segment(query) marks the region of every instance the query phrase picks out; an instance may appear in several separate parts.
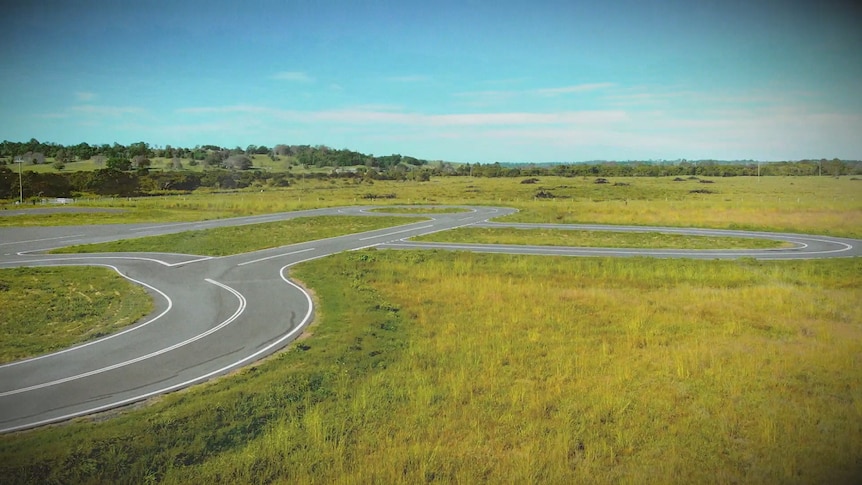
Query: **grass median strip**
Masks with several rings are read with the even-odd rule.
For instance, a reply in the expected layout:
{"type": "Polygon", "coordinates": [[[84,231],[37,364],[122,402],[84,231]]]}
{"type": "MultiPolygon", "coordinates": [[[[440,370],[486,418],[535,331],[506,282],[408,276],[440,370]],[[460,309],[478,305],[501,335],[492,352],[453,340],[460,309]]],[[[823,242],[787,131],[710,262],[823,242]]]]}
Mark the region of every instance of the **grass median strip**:
{"type": "Polygon", "coordinates": [[[151,299],[144,289],[126,280],[111,269],[98,267],[43,267],[39,268],[13,268],[0,270],[0,364],[54,351],[106,335],[133,323],[150,312],[153,307],[151,299]]]}
{"type": "Polygon", "coordinates": [[[761,249],[790,247],[789,243],[767,239],[705,236],[692,236],[655,232],[625,232],[553,229],[533,229],[481,227],[464,227],[413,238],[414,241],[435,242],[449,242],[495,244],[585,247],[640,248],[665,249],[761,249]]]}
{"type": "Polygon", "coordinates": [[[424,218],[341,216],[317,216],[293,219],[285,221],[199,230],[158,236],[151,236],[104,243],[71,246],[54,250],[51,253],[137,252],[164,252],[213,256],[223,256],[248,252],[315,240],[402,225],[425,220],[424,218]]]}
{"type": "Polygon", "coordinates": [[[386,213],[409,214],[440,214],[463,213],[470,212],[469,209],[454,207],[432,207],[434,206],[427,207],[418,206],[414,207],[396,207],[371,209],[367,212],[386,213]]]}

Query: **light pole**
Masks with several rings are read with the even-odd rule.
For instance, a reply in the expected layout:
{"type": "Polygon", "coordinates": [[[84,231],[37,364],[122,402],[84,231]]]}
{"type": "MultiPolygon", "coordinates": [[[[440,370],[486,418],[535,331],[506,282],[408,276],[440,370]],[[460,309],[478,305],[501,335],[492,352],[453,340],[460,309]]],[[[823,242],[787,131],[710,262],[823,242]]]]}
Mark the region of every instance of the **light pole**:
{"type": "Polygon", "coordinates": [[[19,165],[19,204],[23,206],[23,191],[22,174],[23,160],[17,160],[16,161],[19,165]]]}

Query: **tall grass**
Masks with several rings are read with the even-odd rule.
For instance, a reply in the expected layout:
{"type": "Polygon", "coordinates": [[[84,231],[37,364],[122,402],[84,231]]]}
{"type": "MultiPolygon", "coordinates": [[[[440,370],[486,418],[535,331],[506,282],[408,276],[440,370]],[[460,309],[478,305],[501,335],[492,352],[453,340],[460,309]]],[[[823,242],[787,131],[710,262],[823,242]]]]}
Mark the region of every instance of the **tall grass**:
{"type": "Polygon", "coordinates": [[[321,402],[299,419],[284,421],[259,439],[206,465],[177,475],[177,481],[206,481],[222,475],[252,481],[260,468],[291,482],[441,482],[594,483],[628,481],[635,483],[748,482],[841,482],[858,474],[862,435],[856,386],[862,346],[862,313],[856,304],[860,295],[860,262],[784,264],[585,260],[409,253],[355,258],[367,281],[409,321],[407,348],[397,362],[346,388],[341,400],[321,402]]]}
{"type": "Polygon", "coordinates": [[[305,263],[295,271],[317,291],[322,305],[312,336],[285,353],[229,379],[163,398],[163,402],[98,425],[85,423],[0,438],[4,477],[39,480],[140,482],[150,478],[172,483],[240,482],[341,483],[397,482],[636,483],[848,483],[859,477],[862,442],[862,397],[858,388],[862,356],[862,260],[778,262],[552,258],[461,253],[363,251],[305,263]]]}
{"type": "Polygon", "coordinates": [[[826,234],[862,238],[862,182],[846,178],[814,177],[715,178],[712,184],[702,184],[696,180],[677,182],[670,178],[613,178],[610,184],[595,184],[592,178],[540,177],[538,184],[521,184],[521,178],[488,179],[464,177],[446,177],[424,182],[375,181],[371,184],[344,179],[332,180],[298,180],[290,187],[247,190],[227,193],[196,192],[192,194],[129,199],[103,199],[79,202],[83,206],[94,205],[126,209],[125,214],[62,214],[3,217],[0,210],[0,225],[86,224],[90,223],[197,220],[356,204],[386,205],[397,204],[465,204],[498,205],[517,208],[520,212],[507,218],[512,221],[629,224],[749,229],[826,234]],[[537,198],[540,192],[550,193],[554,199],[537,198]],[[705,188],[714,193],[708,194],[691,193],[705,188]]]}

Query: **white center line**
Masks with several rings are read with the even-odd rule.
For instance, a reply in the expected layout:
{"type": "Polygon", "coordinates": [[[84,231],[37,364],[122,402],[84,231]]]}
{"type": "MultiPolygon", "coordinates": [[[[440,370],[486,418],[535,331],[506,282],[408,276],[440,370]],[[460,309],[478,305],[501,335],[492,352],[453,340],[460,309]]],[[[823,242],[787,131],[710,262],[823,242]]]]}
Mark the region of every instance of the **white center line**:
{"type": "Polygon", "coordinates": [[[81,237],[85,234],[75,234],[77,235],[72,235],[56,237],[38,239],[21,241],[17,241],[2,243],[0,243],[0,246],[5,245],[21,244],[44,241],[61,239],[70,238],[81,237]]]}
{"type": "Polygon", "coordinates": [[[230,287],[206,277],[205,281],[227,290],[235,295],[239,301],[239,306],[233,315],[218,325],[202,333],[168,347],[146,354],[136,358],[84,373],[63,378],[52,381],[12,390],[0,393],[0,397],[4,397],[52,386],[88,377],[106,372],[130,365],[171,351],[189,344],[206,337],[211,334],[218,331],[231,323],[235,320],[245,311],[247,303],[245,298],[241,293],[230,287]]]}
{"type": "Polygon", "coordinates": [[[385,237],[389,236],[403,233],[413,231],[435,227],[432,225],[428,225],[426,226],[422,226],[420,227],[407,229],[379,235],[364,237],[366,238],[360,238],[359,241],[363,241],[371,239],[385,237]]]}
{"type": "Polygon", "coordinates": [[[258,259],[237,264],[237,266],[242,266],[255,263],[272,259],[285,256],[311,251],[315,250],[317,248],[310,248],[286,253],[274,255],[258,259]]]}

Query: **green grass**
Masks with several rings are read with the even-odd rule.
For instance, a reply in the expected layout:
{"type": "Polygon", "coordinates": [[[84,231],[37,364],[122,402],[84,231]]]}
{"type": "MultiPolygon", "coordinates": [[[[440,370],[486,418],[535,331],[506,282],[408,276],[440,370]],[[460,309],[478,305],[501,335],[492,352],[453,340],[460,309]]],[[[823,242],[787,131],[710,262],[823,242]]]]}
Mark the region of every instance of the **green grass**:
{"type": "Polygon", "coordinates": [[[55,267],[0,269],[0,364],[54,351],[106,335],[134,322],[149,313],[153,307],[150,297],[144,289],[129,282],[110,269],[98,267],[70,267],[55,267]]]}
{"type": "Polygon", "coordinates": [[[598,223],[701,227],[811,233],[862,238],[862,193],[859,182],[848,178],[812,177],[763,177],[759,179],[742,177],[715,179],[713,184],[702,184],[697,181],[674,182],[672,178],[611,178],[612,184],[595,185],[592,178],[541,177],[538,184],[520,184],[522,178],[487,179],[464,177],[435,177],[429,182],[376,181],[372,183],[346,179],[330,180],[295,180],[292,186],[285,188],[257,187],[226,193],[200,191],[187,195],[83,200],[75,205],[122,208],[129,211],[124,215],[74,214],[4,217],[0,209],[0,226],[64,224],[97,224],[113,222],[190,221],[344,205],[405,205],[472,204],[505,206],[520,209],[507,220],[520,222],[598,223]],[[555,199],[536,198],[540,191],[552,193],[555,199]],[[690,191],[705,188],[715,193],[695,194],[690,191]],[[395,199],[371,199],[367,196],[391,196],[395,199]]]}
{"type": "Polygon", "coordinates": [[[757,249],[789,247],[788,243],[764,239],[704,236],[692,236],[664,233],[644,233],[582,230],[497,228],[489,227],[465,227],[413,238],[416,241],[445,242],[462,242],[492,244],[513,244],[518,245],[527,244],[557,246],[586,247],[644,248],[689,249],[757,249]]]}
{"type": "MultiPolygon", "coordinates": [[[[111,224],[121,224],[155,222],[182,222],[199,221],[226,218],[249,214],[239,214],[230,211],[214,210],[180,209],[172,208],[164,209],[152,207],[133,207],[128,200],[129,207],[117,212],[100,212],[96,213],[80,212],[73,212],[75,208],[100,207],[105,206],[118,207],[119,202],[102,199],[95,203],[82,202],[62,209],[71,211],[46,214],[37,213],[6,216],[0,210],[0,227],[29,227],[71,225],[111,224]]],[[[39,205],[28,208],[46,208],[46,206],[39,205]]]]}
{"type": "MultiPolygon", "coordinates": [[[[519,179],[478,179],[461,178],[435,178],[428,182],[411,182],[377,181],[372,184],[347,180],[298,180],[290,188],[278,189],[269,188],[218,194],[203,192],[187,195],[130,199],[102,199],[84,203],[129,209],[128,220],[143,220],[164,211],[169,212],[173,220],[195,220],[354,204],[456,204],[500,205],[520,209],[509,220],[523,222],[601,223],[703,227],[813,233],[862,238],[862,192],[857,181],[819,177],[780,177],[716,179],[714,184],[700,184],[696,181],[676,182],[668,178],[636,178],[620,179],[628,186],[596,185],[591,179],[543,177],[537,185],[522,185],[519,179]],[[534,198],[538,191],[552,192],[558,198],[549,200],[534,198]],[[690,190],[708,187],[715,194],[691,194],[690,190]],[[394,195],[394,199],[366,199],[368,195],[386,196],[394,195]]],[[[42,216],[33,216],[33,222],[0,216],[0,226],[37,222],[42,216]]],[[[80,219],[67,221],[54,217],[46,220],[51,223],[82,223],[80,219]]],[[[102,223],[103,218],[89,215],[90,223],[102,223]]]]}
{"type": "Polygon", "coordinates": [[[552,200],[537,199],[519,206],[522,210],[506,219],[517,222],[627,224],[811,233],[862,238],[862,191],[858,182],[845,178],[837,179],[825,177],[764,177],[760,178],[733,178],[713,179],[713,184],[702,184],[697,181],[674,182],[671,178],[618,178],[610,181],[630,184],[625,186],[597,185],[590,179],[542,178],[544,189],[556,195],[552,200]],[[692,194],[691,190],[704,189],[715,192],[711,194],[692,194]]]}
{"type": "Polygon", "coordinates": [[[321,306],[309,337],[269,360],[213,383],[167,396],[152,405],[102,422],[78,421],[68,425],[0,437],[0,474],[9,482],[320,483],[500,483],[851,483],[862,471],[862,393],[857,385],[862,375],[862,259],[771,262],[535,257],[411,251],[344,253],[299,265],[294,272],[316,291],[321,306]]]}
{"type": "MultiPolygon", "coordinates": [[[[862,327],[862,259],[792,262],[578,259],[435,252],[385,252],[363,251],[307,262],[294,269],[318,294],[317,322],[292,349],[216,382],[159,398],[149,405],[102,422],[85,420],[0,438],[0,474],[5,482],[202,483],[210,482],[361,483],[474,482],[557,483],[852,483],[862,475],[862,327]]],[[[862,237],[862,191],[849,179],[810,178],[716,179],[714,185],[661,179],[618,179],[629,186],[597,185],[590,179],[541,178],[537,185],[520,184],[520,179],[461,178],[414,182],[299,181],[287,189],[84,202],[129,210],[115,221],[195,220],[352,204],[487,204],[519,208],[509,221],[605,223],[757,229],[862,237]],[[538,190],[554,193],[556,200],[535,199],[538,190]],[[366,194],[394,194],[394,199],[368,200],[366,194]],[[690,194],[690,190],[708,187],[714,194],[690,194]]],[[[28,215],[25,224],[100,222],[103,215],[63,216],[53,220],[28,215]]]]}
{"type": "Polygon", "coordinates": [[[317,216],[298,218],[284,221],[200,230],[102,243],[78,245],[55,249],[50,253],[138,252],[166,252],[215,256],[222,256],[236,254],[367,231],[425,220],[421,218],[389,217],[336,216],[317,216]]]}

